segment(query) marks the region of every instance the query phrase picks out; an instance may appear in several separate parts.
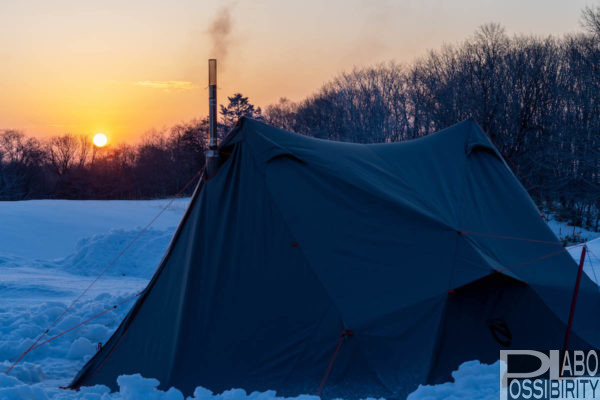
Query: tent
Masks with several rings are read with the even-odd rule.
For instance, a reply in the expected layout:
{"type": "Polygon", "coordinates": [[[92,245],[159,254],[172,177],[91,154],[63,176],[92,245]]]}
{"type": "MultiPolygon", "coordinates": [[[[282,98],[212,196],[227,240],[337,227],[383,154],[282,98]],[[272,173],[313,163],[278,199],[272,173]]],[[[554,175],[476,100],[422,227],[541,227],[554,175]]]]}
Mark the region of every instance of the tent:
{"type": "MultiPolygon", "coordinates": [[[[445,382],[464,360],[498,361],[500,349],[562,349],[577,270],[577,266],[541,218],[539,211],[486,135],[472,119],[429,136],[404,142],[367,145],[327,141],[298,135],[244,117],[221,144],[219,170],[199,185],[168,249],[153,278],[112,337],[72,380],[71,389],[100,383],[115,389],[117,376],[137,373],[160,380],[161,388],[176,387],[188,396],[199,385],[218,392],[232,388],[263,391],[273,389],[283,396],[320,393],[324,398],[404,397],[420,384],[445,382]]],[[[600,343],[598,318],[588,318],[600,309],[598,287],[587,277],[583,276],[571,337],[571,349],[597,348],[600,343]]]]}

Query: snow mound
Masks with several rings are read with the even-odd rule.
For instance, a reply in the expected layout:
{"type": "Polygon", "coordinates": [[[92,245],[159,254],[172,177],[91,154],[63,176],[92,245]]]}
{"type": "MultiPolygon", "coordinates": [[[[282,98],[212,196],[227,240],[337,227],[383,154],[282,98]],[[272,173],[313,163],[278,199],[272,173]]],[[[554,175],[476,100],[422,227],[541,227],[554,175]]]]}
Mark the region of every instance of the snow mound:
{"type": "Polygon", "coordinates": [[[72,343],[67,354],[67,358],[72,359],[77,359],[90,358],[97,351],[97,347],[93,345],[91,341],[85,337],[79,337],[72,343]]]}
{"type": "Polygon", "coordinates": [[[106,273],[110,275],[124,275],[147,278],[151,277],[168,246],[175,228],[171,227],[170,229],[164,230],[148,229],[140,235],[140,230],[111,230],[107,233],[95,235],[82,239],[77,243],[75,253],[61,260],[56,262],[56,266],[66,271],[83,275],[98,275],[134,240],[131,245],[110,268],[106,273]]]}
{"type": "MultiPolygon", "coordinates": [[[[25,399],[84,400],[319,400],[319,397],[312,395],[301,395],[294,397],[279,397],[275,391],[256,392],[248,393],[242,389],[231,389],[218,394],[202,387],[197,387],[192,396],[184,397],[182,393],[174,387],[165,391],[158,389],[159,380],[143,377],[139,374],[120,376],[117,380],[119,391],[113,393],[105,386],[84,387],[79,391],[63,390],[54,388],[44,391],[39,390],[38,386],[29,386],[13,377],[5,376],[4,381],[0,376],[0,397],[8,400],[25,399]]],[[[454,381],[434,386],[421,386],[414,392],[408,396],[407,400],[464,399],[494,400],[499,398],[500,362],[490,365],[482,364],[477,361],[471,361],[461,365],[453,374],[454,381]]]]}
{"type": "MultiPolygon", "coordinates": [[[[87,355],[92,355],[96,350],[97,343],[106,341],[134,302],[133,298],[116,309],[110,307],[124,301],[131,296],[115,296],[105,293],[94,298],[81,301],[73,307],[67,315],[63,317],[57,325],[49,331],[43,340],[49,339],[77,325],[82,321],[107,310],[104,314],[75,330],[59,337],[44,345],[31,351],[26,357],[26,361],[43,361],[49,358],[67,360],[75,359],[80,360],[87,355]]],[[[36,338],[44,332],[66,308],[68,304],[55,302],[48,302],[38,306],[0,311],[0,360],[11,360],[28,349],[34,342],[36,338]]],[[[27,363],[21,363],[18,367],[26,367],[27,363]]]]}
{"type": "Polygon", "coordinates": [[[100,385],[92,387],[83,388],[79,391],[62,390],[50,393],[52,399],[59,400],[179,400],[290,400],[319,400],[319,397],[310,395],[302,395],[295,397],[290,397],[286,398],[278,396],[275,391],[253,392],[249,394],[244,389],[233,389],[225,391],[220,394],[214,394],[209,390],[202,387],[197,387],[194,392],[193,396],[184,397],[180,391],[174,388],[163,391],[158,389],[159,381],[155,379],[144,378],[139,374],[132,375],[121,375],[117,380],[119,387],[119,391],[111,394],[108,388],[100,385]]]}
{"type": "Polygon", "coordinates": [[[500,378],[500,361],[490,365],[483,364],[478,361],[470,361],[462,364],[457,371],[451,373],[455,381],[432,386],[421,386],[414,392],[407,397],[407,400],[421,400],[450,399],[457,400],[461,399],[468,400],[474,399],[483,400],[497,400],[500,395],[500,390],[499,386],[500,378]]]}

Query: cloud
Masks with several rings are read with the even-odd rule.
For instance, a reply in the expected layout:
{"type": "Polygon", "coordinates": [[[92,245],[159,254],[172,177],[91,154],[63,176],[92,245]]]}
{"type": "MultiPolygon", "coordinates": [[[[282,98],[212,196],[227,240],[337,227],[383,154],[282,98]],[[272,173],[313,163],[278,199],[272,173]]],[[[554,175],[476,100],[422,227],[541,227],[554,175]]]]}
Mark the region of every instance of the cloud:
{"type": "Polygon", "coordinates": [[[135,85],[138,86],[155,89],[159,89],[168,90],[172,89],[177,90],[187,90],[196,89],[198,86],[193,83],[189,81],[149,81],[139,81],[135,82],[135,85]]]}

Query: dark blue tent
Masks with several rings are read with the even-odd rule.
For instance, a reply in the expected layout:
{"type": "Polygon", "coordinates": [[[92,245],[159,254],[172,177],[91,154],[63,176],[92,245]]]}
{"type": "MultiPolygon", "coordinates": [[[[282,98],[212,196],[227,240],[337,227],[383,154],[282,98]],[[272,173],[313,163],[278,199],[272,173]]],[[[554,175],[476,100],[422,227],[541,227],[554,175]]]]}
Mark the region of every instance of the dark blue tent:
{"type": "MultiPolygon", "coordinates": [[[[218,391],[239,387],[250,391],[276,389],[281,396],[315,392],[324,384],[323,396],[403,398],[420,384],[443,382],[464,361],[475,359],[488,363],[499,359],[499,349],[562,349],[577,267],[547,226],[530,198],[479,126],[470,120],[424,138],[400,143],[364,145],[326,141],[298,135],[244,118],[220,146],[221,164],[216,174],[200,184],[164,259],[149,284],[111,339],[82,369],[70,386],[104,384],[116,389],[116,377],[133,372],[159,379],[163,388],[174,386],[190,395],[197,385],[218,391]]],[[[599,345],[597,313],[600,299],[597,286],[585,275],[581,284],[571,341],[573,348],[588,349],[599,345]]]]}

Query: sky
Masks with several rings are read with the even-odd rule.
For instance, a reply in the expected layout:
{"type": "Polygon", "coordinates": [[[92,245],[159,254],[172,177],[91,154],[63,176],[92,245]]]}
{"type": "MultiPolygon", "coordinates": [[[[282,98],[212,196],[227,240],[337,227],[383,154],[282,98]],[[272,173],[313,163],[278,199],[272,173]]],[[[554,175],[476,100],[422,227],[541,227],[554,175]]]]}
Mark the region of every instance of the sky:
{"type": "Polygon", "coordinates": [[[471,35],[480,24],[491,22],[501,23],[509,34],[524,33],[544,36],[578,31],[580,11],[585,5],[596,4],[591,0],[267,0],[101,0],[0,0],[0,129],[17,129],[38,137],[69,133],[90,135],[99,132],[107,133],[111,142],[136,142],[148,131],[207,116],[207,58],[218,57],[219,103],[237,91],[249,97],[251,102],[264,107],[283,97],[299,101],[342,71],[390,60],[407,64],[446,43],[457,43],[471,35]]]}

